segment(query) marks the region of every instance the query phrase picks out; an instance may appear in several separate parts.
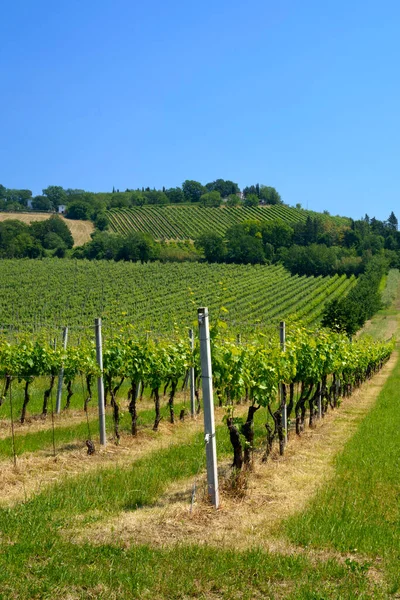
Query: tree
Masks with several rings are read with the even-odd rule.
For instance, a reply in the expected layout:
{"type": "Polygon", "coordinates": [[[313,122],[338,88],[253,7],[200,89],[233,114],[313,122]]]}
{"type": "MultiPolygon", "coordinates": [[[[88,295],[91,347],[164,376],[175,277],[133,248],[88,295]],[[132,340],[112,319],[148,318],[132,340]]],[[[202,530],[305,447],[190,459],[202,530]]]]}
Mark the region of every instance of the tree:
{"type": "Polygon", "coordinates": [[[52,204],[52,208],[56,209],[59,205],[66,204],[67,199],[67,195],[64,189],[60,186],[49,186],[42,190],[43,194],[49,199],[52,204]]]}
{"type": "Polygon", "coordinates": [[[243,193],[245,197],[245,198],[249,195],[256,195],[258,199],[259,188],[259,184],[255,184],[257,185],[246,186],[243,190],[243,193]]]}
{"type": "Polygon", "coordinates": [[[387,221],[387,224],[388,228],[393,229],[391,230],[397,231],[398,227],[398,221],[393,211],[392,211],[387,221]]]}
{"type": "Polygon", "coordinates": [[[233,182],[229,180],[218,179],[210,183],[206,184],[206,189],[210,192],[216,191],[219,192],[222,198],[227,198],[231,194],[237,194],[240,190],[238,184],[233,182]]]}
{"type": "Polygon", "coordinates": [[[164,192],[156,190],[145,191],[144,196],[146,197],[147,203],[147,204],[154,205],[164,205],[169,204],[169,200],[167,196],[164,192]]]}
{"type": "Polygon", "coordinates": [[[32,207],[34,210],[41,211],[45,211],[47,212],[53,209],[53,206],[50,200],[50,199],[45,196],[42,196],[38,195],[40,196],[35,196],[32,201],[32,207]]]}
{"type": "Polygon", "coordinates": [[[224,262],[225,258],[225,247],[224,242],[222,237],[215,233],[211,232],[207,234],[203,234],[196,239],[195,243],[195,247],[203,251],[207,261],[212,263],[215,262],[224,262]]]}
{"type": "Polygon", "coordinates": [[[170,188],[166,190],[165,191],[166,196],[167,196],[170,203],[179,203],[184,202],[185,198],[182,189],[183,188],[177,187],[173,188],[170,188]]]}
{"type": "Polygon", "coordinates": [[[66,216],[67,218],[77,220],[88,220],[90,213],[90,208],[87,203],[80,200],[77,200],[68,205],[66,216]]]}
{"type": "Polygon", "coordinates": [[[292,244],[294,229],[280,219],[276,219],[274,220],[268,221],[262,224],[261,232],[264,245],[271,244],[275,249],[279,247],[287,247],[292,244]]]}
{"type": "Polygon", "coordinates": [[[117,260],[134,261],[140,261],[143,263],[149,261],[156,260],[159,255],[159,247],[154,240],[149,234],[138,232],[132,232],[125,238],[121,248],[117,255],[117,260]]]}
{"type": "Polygon", "coordinates": [[[186,201],[191,202],[199,202],[202,195],[207,192],[207,189],[200,183],[196,181],[192,180],[185,180],[182,185],[183,193],[186,201]]]}
{"type": "Polygon", "coordinates": [[[266,203],[271,205],[282,204],[282,200],[280,195],[274,187],[267,186],[261,185],[259,189],[259,198],[265,201],[266,203]]]}
{"type": "Polygon", "coordinates": [[[94,222],[95,227],[99,230],[103,231],[107,229],[109,225],[109,221],[107,216],[106,213],[102,212],[98,214],[94,222]]]}
{"type": "Polygon", "coordinates": [[[109,203],[109,207],[112,208],[126,208],[130,206],[131,204],[131,197],[129,193],[122,193],[118,194],[116,193],[111,196],[111,199],[109,203]]]}
{"type": "Polygon", "coordinates": [[[30,227],[32,234],[45,248],[49,248],[51,246],[46,245],[45,240],[47,235],[51,233],[57,235],[65,245],[66,248],[72,248],[74,241],[70,230],[66,223],[57,215],[50,216],[50,218],[40,222],[33,222],[30,227]]]}
{"type": "Polygon", "coordinates": [[[230,194],[227,199],[226,205],[231,207],[234,206],[238,206],[241,202],[241,201],[237,194],[230,194]]]}
{"type": "Polygon", "coordinates": [[[222,201],[220,193],[217,191],[212,191],[202,195],[200,198],[200,202],[203,206],[208,207],[217,207],[221,205],[222,201]]]}
{"type": "Polygon", "coordinates": [[[245,196],[244,205],[247,207],[251,207],[258,206],[259,202],[258,196],[255,194],[249,194],[245,196]]]}
{"type": "Polygon", "coordinates": [[[44,237],[43,244],[44,248],[48,249],[55,250],[59,248],[62,248],[66,249],[66,244],[58,234],[53,232],[48,232],[44,237]]]}
{"type": "Polygon", "coordinates": [[[101,259],[112,260],[116,258],[124,242],[124,238],[122,236],[105,232],[96,231],[92,236],[92,241],[87,243],[82,246],[75,249],[73,253],[73,258],[81,258],[101,260],[101,259]]]}
{"type": "Polygon", "coordinates": [[[147,199],[144,193],[138,190],[134,191],[133,191],[130,197],[130,204],[133,206],[143,206],[147,203],[147,199]]]}
{"type": "Polygon", "coordinates": [[[306,247],[294,245],[286,249],[286,251],[281,253],[282,260],[284,265],[292,274],[305,275],[309,276],[312,275],[316,276],[321,275],[326,276],[334,273],[336,268],[337,252],[337,248],[329,248],[322,244],[312,244],[306,247]]]}
{"type": "Polygon", "coordinates": [[[255,230],[260,227],[258,222],[251,221],[246,223],[235,225],[227,230],[226,235],[226,258],[227,262],[243,264],[261,264],[265,262],[265,257],[262,240],[260,232],[255,230]]]}

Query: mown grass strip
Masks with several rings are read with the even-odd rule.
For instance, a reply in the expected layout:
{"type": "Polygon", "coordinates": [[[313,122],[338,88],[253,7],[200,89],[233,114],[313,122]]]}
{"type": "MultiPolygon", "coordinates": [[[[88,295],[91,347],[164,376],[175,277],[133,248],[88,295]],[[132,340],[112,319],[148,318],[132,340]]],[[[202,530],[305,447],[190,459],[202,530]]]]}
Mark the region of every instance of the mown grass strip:
{"type": "MultiPolygon", "coordinates": [[[[123,510],[137,510],[156,501],[169,484],[195,475],[205,467],[203,434],[197,434],[186,444],[157,451],[125,468],[104,469],[61,482],[30,500],[11,508],[0,510],[1,543],[5,551],[0,553],[0,598],[61,598],[94,599],[163,598],[167,599],[200,598],[245,599],[282,597],[295,599],[326,598],[371,598],[371,586],[364,573],[352,570],[334,560],[314,564],[304,556],[286,556],[272,555],[257,549],[250,551],[222,551],[204,546],[179,546],[172,549],[156,549],[145,546],[120,547],[81,545],[68,542],[62,532],[79,519],[81,526],[108,514],[115,514],[123,510]]],[[[231,451],[226,426],[217,427],[218,453],[220,459],[231,451]]]]}
{"type": "MultiPolygon", "coordinates": [[[[55,432],[55,441],[56,451],[62,451],[66,445],[76,442],[83,442],[90,437],[97,441],[98,437],[98,419],[91,416],[89,420],[89,429],[86,420],[67,426],[60,426],[56,421],[55,432]]],[[[40,431],[30,432],[19,429],[15,436],[15,447],[17,456],[21,456],[28,452],[35,452],[41,450],[45,451],[52,448],[53,438],[53,433],[51,428],[48,427],[40,431]]],[[[154,410],[144,410],[139,412],[138,421],[138,427],[150,428],[154,420],[154,410]]],[[[0,457],[9,457],[13,456],[12,444],[12,437],[8,436],[0,440],[0,457]]],[[[129,434],[131,429],[131,418],[129,412],[120,413],[120,433],[124,433],[129,434]]],[[[107,433],[111,438],[113,434],[113,420],[111,415],[107,413],[106,420],[107,433]]],[[[169,421],[169,409],[166,405],[161,407],[162,420],[169,421]]],[[[178,414],[185,405],[177,403],[174,408],[178,414]]]]}
{"type": "Polygon", "coordinates": [[[301,545],[332,548],[341,552],[352,552],[370,556],[374,559],[382,559],[387,571],[390,590],[392,594],[400,589],[400,489],[399,468],[400,428],[399,424],[400,404],[400,362],[399,360],[380,394],[374,407],[362,422],[357,432],[346,445],[336,461],[336,477],[314,498],[306,512],[290,519],[285,526],[285,530],[292,541],[301,545]]]}

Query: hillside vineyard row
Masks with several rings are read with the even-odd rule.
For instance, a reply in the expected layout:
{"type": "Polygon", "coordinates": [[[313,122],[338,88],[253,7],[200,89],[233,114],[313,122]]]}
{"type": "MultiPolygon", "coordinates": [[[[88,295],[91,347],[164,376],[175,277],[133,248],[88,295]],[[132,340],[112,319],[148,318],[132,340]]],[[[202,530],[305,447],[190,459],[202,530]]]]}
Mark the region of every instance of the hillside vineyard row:
{"type": "Polygon", "coordinates": [[[313,324],[319,320],[325,303],[348,292],[355,284],[356,279],[343,276],[321,277],[292,276],[281,265],[261,266],[193,263],[132,263],[59,259],[45,259],[40,261],[22,260],[0,260],[0,333],[11,335],[26,331],[38,333],[46,329],[52,337],[60,335],[62,326],[69,326],[71,338],[92,335],[94,318],[102,316],[104,332],[113,333],[123,324],[132,326],[135,331],[149,331],[153,335],[164,336],[178,330],[182,333],[194,325],[197,306],[208,306],[212,319],[221,319],[234,331],[243,335],[268,329],[270,324],[294,315],[306,324],[313,324]]]}

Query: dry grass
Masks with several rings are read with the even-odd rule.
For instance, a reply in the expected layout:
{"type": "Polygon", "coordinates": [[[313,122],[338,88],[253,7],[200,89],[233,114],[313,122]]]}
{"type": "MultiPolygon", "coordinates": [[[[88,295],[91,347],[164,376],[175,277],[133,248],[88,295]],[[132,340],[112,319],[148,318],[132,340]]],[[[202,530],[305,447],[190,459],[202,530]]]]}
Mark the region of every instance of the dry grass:
{"type": "MultiPolygon", "coordinates": [[[[86,472],[91,472],[104,467],[127,466],[150,452],[185,443],[196,432],[203,429],[203,420],[201,416],[193,420],[186,418],[184,422],[178,422],[174,425],[161,421],[158,433],[148,430],[140,431],[136,438],[126,435],[121,436],[120,444],[116,446],[110,441],[104,449],[96,443],[96,453],[92,456],[88,456],[84,442],[80,441],[75,444],[66,444],[62,450],[58,450],[55,458],[51,449],[24,455],[18,458],[16,469],[10,459],[0,461],[0,505],[12,505],[19,501],[28,499],[49,485],[86,472]]],[[[216,418],[222,419],[224,409],[216,409],[216,418]]]]}
{"type": "MultiPolygon", "coordinates": [[[[29,433],[34,433],[48,430],[52,428],[52,418],[50,413],[45,418],[40,414],[28,416],[22,425],[18,418],[14,418],[14,431],[17,436],[29,433]]],[[[86,421],[87,417],[83,410],[73,409],[67,411],[63,411],[58,415],[54,414],[54,418],[55,428],[60,427],[70,427],[86,421]]],[[[11,433],[11,424],[10,419],[2,419],[0,422],[0,439],[4,439],[10,437],[11,433]]],[[[97,408],[92,407],[88,407],[89,420],[95,418],[98,414],[97,408]]]]}
{"type": "MultiPolygon", "coordinates": [[[[105,522],[71,531],[70,535],[74,541],[102,544],[108,543],[127,546],[143,543],[161,547],[184,543],[210,544],[219,547],[246,549],[257,546],[272,552],[291,553],[299,550],[290,545],[281,535],[279,523],[287,517],[302,511],[316,492],[334,473],[334,458],[354,432],[362,419],[372,407],[397,359],[395,353],[382,371],[349,398],[344,400],[340,408],[327,414],[314,430],[308,430],[298,439],[293,433],[284,457],[280,457],[275,451],[268,463],[262,463],[256,458],[253,472],[248,481],[248,493],[242,497],[224,493],[221,486],[221,507],[217,512],[203,501],[205,484],[203,476],[197,483],[197,500],[191,512],[190,507],[194,480],[174,484],[155,506],[121,514],[105,522]]],[[[221,476],[228,477],[229,464],[220,465],[221,476]]]]}
{"type": "MultiPolygon", "coordinates": [[[[91,240],[90,234],[94,231],[94,227],[92,221],[73,220],[67,219],[61,215],[57,215],[66,223],[70,230],[74,240],[74,246],[79,246],[91,240]]],[[[11,219],[21,221],[28,224],[35,221],[41,221],[46,220],[53,215],[50,213],[14,213],[11,212],[7,213],[0,213],[0,222],[11,219]]]]}

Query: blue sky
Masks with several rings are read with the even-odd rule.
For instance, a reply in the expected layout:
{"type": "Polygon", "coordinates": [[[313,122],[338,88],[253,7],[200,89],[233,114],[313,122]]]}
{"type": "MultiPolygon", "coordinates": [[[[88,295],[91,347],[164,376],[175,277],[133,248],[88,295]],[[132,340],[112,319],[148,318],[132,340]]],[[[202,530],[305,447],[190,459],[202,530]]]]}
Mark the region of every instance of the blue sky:
{"type": "Polygon", "coordinates": [[[286,203],[358,218],[366,213],[385,220],[392,210],[398,214],[400,159],[400,3],[395,1],[289,0],[217,0],[197,2],[178,0],[95,0],[17,0],[1,3],[2,34],[0,45],[0,182],[7,187],[31,188],[35,194],[50,185],[105,191],[145,186],[155,187],[180,185],[184,179],[195,179],[205,183],[220,177],[238,182],[241,187],[257,182],[276,187],[286,203]]]}

